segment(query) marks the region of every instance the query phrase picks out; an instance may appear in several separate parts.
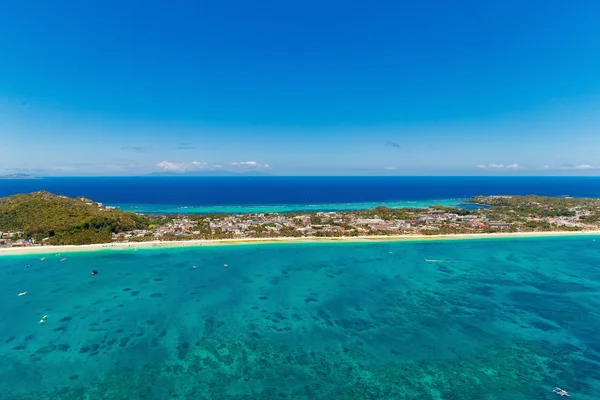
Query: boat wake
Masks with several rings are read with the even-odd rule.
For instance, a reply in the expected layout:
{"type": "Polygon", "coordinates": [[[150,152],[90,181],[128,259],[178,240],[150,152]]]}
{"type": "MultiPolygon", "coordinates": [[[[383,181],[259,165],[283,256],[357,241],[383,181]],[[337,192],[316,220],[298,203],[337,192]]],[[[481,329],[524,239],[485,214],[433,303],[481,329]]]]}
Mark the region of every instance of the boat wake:
{"type": "Polygon", "coordinates": [[[457,263],[461,261],[446,260],[430,259],[425,259],[425,262],[436,263],[436,262],[451,263],[457,263]]]}

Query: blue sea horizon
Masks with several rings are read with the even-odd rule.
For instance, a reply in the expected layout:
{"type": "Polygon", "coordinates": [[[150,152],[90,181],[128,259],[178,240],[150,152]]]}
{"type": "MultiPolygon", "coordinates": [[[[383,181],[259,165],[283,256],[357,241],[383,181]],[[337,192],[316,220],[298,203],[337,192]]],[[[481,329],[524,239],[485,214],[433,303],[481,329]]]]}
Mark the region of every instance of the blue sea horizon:
{"type": "Polygon", "coordinates": [[[337,211],[370,208],[380,205],[392,207],[425,207],[432,204],[454,206],[476,195],[495,195],[500,194],[587,197],[600,197],[600,177],[84,177],[60,178],[56,177],[36,180],[0,180],[0,197],[21,193],[43,190],[72,197],[82,196],[126,210],[152,213],[183,212],[271,212],[308,211],[337,211]]]}
{"type": "Polygon", "coordinates": [[[0,256],[0,278],[5,288],[0,294],[0,357],[0,399],[282,399],[537,399],[554,398],[553,385],[568,390],[575,399],[595,399],[600,390],[600,271],[596,267],[600,254],[600,236],[504,239],[354,243],[290,243],[145,249],[54,254],[0,256]]]}

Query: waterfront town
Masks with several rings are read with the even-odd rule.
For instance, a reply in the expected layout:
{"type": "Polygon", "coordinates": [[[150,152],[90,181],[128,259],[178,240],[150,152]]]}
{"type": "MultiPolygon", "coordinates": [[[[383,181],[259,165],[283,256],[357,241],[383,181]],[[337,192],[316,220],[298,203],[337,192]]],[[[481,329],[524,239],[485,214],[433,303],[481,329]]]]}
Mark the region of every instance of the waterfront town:
{"type": "MultiPolygon", "coordinates": [[[[379,207],[369,210],[334,212],[251,213],[245,214],[136,215],[148,219],[145,226],[134,229],[113,229],[110,233],[110,241],[114,243],[203,239],[230,239],[296,237],[300,238],[413,235],[504,233],[562,231],[585,231],[600,229],[600,199],[579,199],[530,196],[481,196],[474,198],[455,208],[436,206],[421,209],[411,208],[393,208],[379,207]]],[[[52,233],[45,238],[22,230],[5,230],[0,233],[0,247],[17,247],[40,246],[53,243],[52,233]]],[[[116,213],[129,214],[84,198],[76,198],[86,206],[105,213],[116,213]]],[[[62,200],[67,198],[63,196],[55,196],[62,200]]],[[[109,242],[104,239],[96,242],[109,242]]]]}

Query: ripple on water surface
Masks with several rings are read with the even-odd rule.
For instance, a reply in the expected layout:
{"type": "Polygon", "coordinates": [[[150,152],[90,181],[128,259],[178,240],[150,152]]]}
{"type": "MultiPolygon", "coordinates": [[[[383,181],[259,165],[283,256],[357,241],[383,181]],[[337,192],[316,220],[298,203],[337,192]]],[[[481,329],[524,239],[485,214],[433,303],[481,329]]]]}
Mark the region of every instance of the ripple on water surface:
{"type": "Polygon", "coordinates": [[[600,257],[600,242],[583,237],[504,240],[246,245],[70,254],[64,263],[58,257],[0,256],[0,279],[4,289],[0,294],[0,399],[365,399],[552,399],[552,385],[561,386],[579,399],[596,399],[600,390],[600,269],[595,268],[600,257]],[[48,315],[43,325],[38,321],[48,315]]]}

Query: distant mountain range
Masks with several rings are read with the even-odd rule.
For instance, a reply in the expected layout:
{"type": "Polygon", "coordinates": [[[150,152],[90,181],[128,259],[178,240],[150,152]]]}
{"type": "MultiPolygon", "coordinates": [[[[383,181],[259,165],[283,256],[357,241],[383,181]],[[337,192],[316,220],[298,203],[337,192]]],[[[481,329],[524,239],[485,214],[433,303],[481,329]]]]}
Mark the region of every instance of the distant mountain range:
{"type": "Polygon", "coordinates": [[[5,176],[0,176],[0,179],[42,179],[32,175],[21,173],[13,173],[15,174],[3,175],[5,176]]]}
{"type": "Polygon", "coordinates": [[[222,170],[215,170],[211,171],[201,171],[179,172],[153,172],[144,176],[163,176],[168,177],[177,176],[194,177],[213,176],[217,177],[226,176],[272,176],[272,174],[265,172],[259,172],[255,171],[249,172],[237,172],[222,170]]]}

